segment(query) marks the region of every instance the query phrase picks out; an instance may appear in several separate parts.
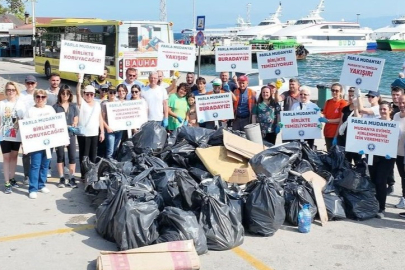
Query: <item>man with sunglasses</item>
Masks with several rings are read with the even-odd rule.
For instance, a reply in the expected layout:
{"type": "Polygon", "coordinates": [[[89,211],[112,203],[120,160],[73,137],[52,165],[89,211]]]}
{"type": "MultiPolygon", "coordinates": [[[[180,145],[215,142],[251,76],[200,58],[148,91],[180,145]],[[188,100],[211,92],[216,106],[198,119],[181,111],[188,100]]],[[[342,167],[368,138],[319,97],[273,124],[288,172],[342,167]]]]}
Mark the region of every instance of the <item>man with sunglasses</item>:
{"type": "MultiPolygon", "coordinates": [[[[134,68],[128,68],[126,72],[126,78],[123,83],[127,88],[127,89],[131,89],[134,84],[135,86],[135,84],[141,87],[142,88],[146,86],[142,83],[143,82],[137,80],[138,76],[138,70],[134,68]]],[[[129,100],[131,99],[131,95],[129,92],[126,99],[129,100]]]]}

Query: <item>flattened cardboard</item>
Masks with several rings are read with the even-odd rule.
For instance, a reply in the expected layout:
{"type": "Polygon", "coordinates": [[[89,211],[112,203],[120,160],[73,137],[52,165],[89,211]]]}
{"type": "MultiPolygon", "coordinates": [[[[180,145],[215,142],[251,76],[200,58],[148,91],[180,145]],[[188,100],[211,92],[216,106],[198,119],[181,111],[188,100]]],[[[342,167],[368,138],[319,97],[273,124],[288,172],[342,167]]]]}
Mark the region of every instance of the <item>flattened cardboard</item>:
{"type": "Polygon", "coordinates": [[[232,175],[229,179],[228,182],[232,183],[241,184],[245,184],[252,180],[256,179],[256,175],[250,165],[251,164],[248,164],[248,168],[245,168],[235,169],[232,175]]]}
{"type": "Polygon", "coordinates": [[[328,221],[328,217],[326,208],[322,193],[322,191],[326,184],[326,180],[314,172],[313,171],[310,171],[303,173],[302,176],[306,181],[311,182],[314,190],[315,197],[322,226],[326,225],[328,221]]]}
{"type": "Polygon", "coordinates": [[[236,160],[240,162],[244,162],[247,160],[244,157],[231,151],[227,150],[227,156],[236,160]]]}
{"type": "Polygon", "coordinates": [[[185,270],[196,270],[200,269],[200,260],[194,247],[193,240],[188,240],[186,241],[178,241],[159,244],[119,252],[101,251],[97,261],[97,270],[176,270],[180,269],[185,270]]]}
{"type": "Polygon", "coordinates": [[[252,158],[255,155],[267,149],[264,145],[255,143],[253,142],[236,135],[224,130],[223,133],[223,139],[224,145],[226,149],[242,156],[248,159],[252,158]]]}

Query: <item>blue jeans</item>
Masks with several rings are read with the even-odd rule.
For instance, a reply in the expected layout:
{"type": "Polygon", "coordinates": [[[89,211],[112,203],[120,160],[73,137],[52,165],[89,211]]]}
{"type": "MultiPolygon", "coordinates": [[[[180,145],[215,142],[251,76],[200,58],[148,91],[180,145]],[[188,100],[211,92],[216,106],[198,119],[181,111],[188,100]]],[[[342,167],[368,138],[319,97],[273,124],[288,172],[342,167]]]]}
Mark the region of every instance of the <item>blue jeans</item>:
{"type": "Polygon", "coordinates": [[[124,131],[116,131],[112,133],[105,133],[106,147],[106,158],[112,158],[112,157],[114,153],[117,149],[120,141],[122,137],[122,132],[124,131]]]}
{"type": "Polygon", "coordinates": [[[50,161],[51,160],[47,158],[45,150],[34,152],[30,153],[31,158],[31,162],[29,174],[29,192],[37,192],[44,187],[47,180],[47,174],[50,161]]]}

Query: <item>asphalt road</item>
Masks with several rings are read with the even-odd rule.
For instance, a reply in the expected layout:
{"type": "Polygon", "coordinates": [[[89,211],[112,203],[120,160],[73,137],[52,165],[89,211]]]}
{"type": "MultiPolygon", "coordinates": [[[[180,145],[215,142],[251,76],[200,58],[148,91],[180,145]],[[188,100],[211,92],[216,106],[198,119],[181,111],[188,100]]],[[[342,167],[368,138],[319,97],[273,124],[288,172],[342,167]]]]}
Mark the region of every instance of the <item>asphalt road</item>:
{"type": "MultiPolygon", "coordinates": [[[[401,210],[393,208],[400,196],[400,178],[396,172],[397,183],[394,194],[388,197],[386,218],[382,220],[374,219],[363,221],[348,220],[329,222],[323,227],[316,223],[312,224],[311,232],[307,234],[298,233],[297,229],[286,224],[272,237],[245,236],[244,244],[239,248],[230,251],[218,252],[212,251],[200,257],[202,265],[201,269],[209,270],[220,269],[246,270],[255,269],[295,269],[299,270],[318,269],[388,269],[404,269],[405,227],[405,219],[401,219],[398,215],[401,210]]],[[[27,196],[27,186],[16,189],[14,193],[9,195],[0,192],[0,269],[9,270],[20,270],[25,269],[36,270],[95,269],[95,261],[100,250],[116,250],[115,244],[102,239],[92,227],[95,220],[95,209],[90,206],[92,200],[84,193],[82,183],[78,189],[71,190],[70,188],[58,189],[55,184],[57,180],[53,178],[47,184],[52,193],[46,194],[39,193],[37,200],[30,200],[27,196]]],[[[33,67],[10,63],[0,62],[0,76],[10,80],[22,82],[27,74],[34,74],[33,67]]],[[[21,158],[18,159],[17,180],[22,179],[22,171],[21,158]]],[[[47,79],[39,77],[39,87],[47,87],[47,79]]],[[[323,140],[316,140],[319,149],[323,147],[323,140]]],[[[1,174],[0,187],[3,187],[3,178],[1,174]]]]}

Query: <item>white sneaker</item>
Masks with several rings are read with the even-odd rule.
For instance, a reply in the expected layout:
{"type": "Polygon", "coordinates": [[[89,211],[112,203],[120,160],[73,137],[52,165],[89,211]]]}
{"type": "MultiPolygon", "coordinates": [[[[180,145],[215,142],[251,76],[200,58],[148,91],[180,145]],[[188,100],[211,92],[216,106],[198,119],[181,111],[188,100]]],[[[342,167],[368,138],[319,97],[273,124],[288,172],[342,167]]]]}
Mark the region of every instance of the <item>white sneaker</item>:
{"type": "Polygon", "coordinates": [[[399,202],[396,206],[396,208],[405,209],[405,198],[403,197],[401,197],[399,202]]]}
{"type": "Polygon", "coordinates": [[[50,191],[48,188],[44,187],[38,191],[41,191],[39,192],[45,193],[49,193],[50,191]]]}
{"type": "Polygon", "coordinates": [[[36,199],[37,197],[37,192],[30,192],[29,194],[29,198],[32,199],[36,199]]]}
{"type": "Polygon", "coordinates": [[[48,168],[47,177],[48,178],[49,178],[53,175],[51,175],[52,171],[49,169],[48,168]]]}

